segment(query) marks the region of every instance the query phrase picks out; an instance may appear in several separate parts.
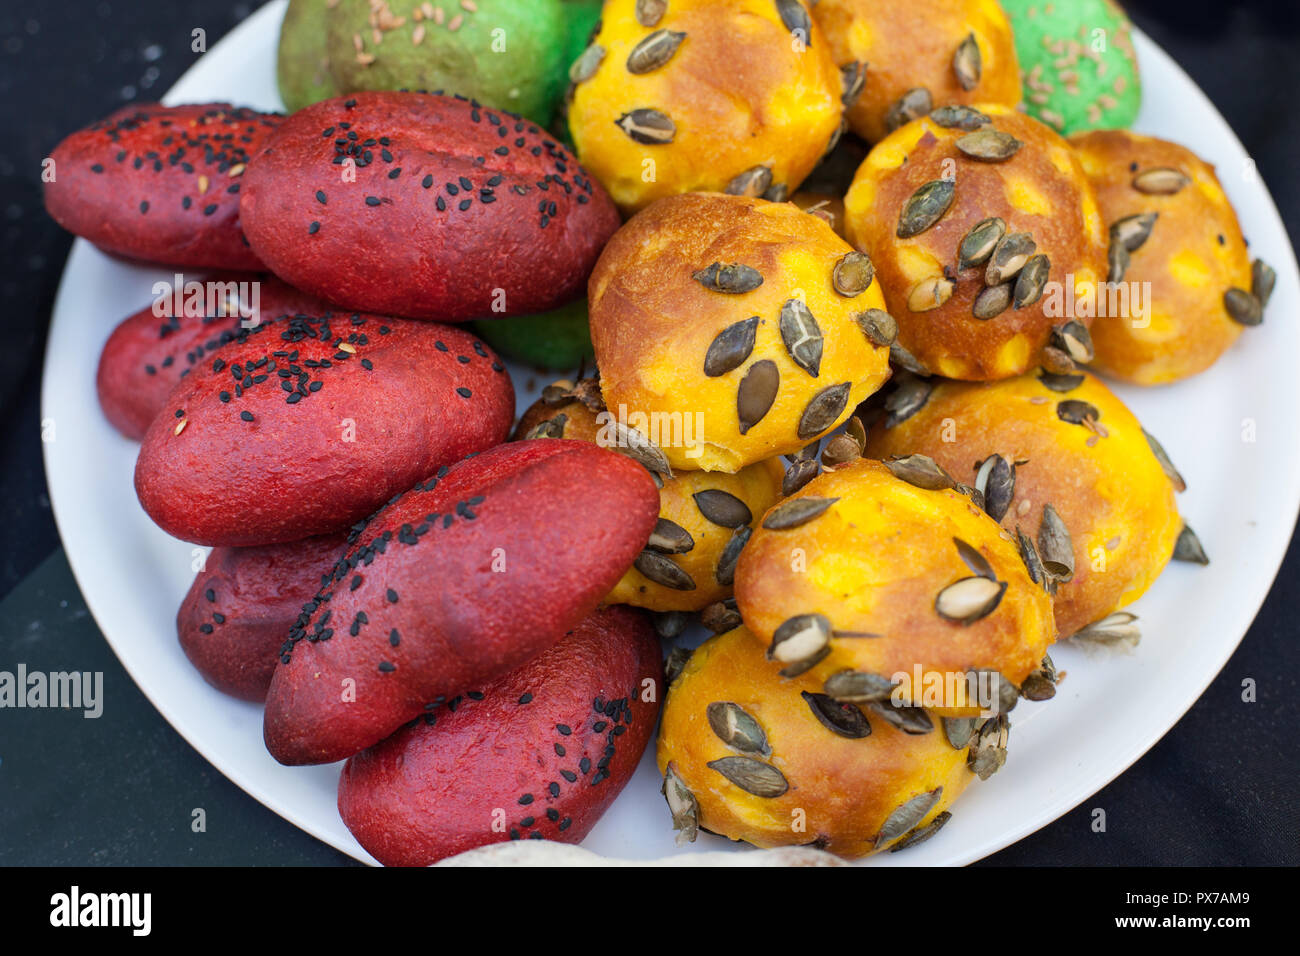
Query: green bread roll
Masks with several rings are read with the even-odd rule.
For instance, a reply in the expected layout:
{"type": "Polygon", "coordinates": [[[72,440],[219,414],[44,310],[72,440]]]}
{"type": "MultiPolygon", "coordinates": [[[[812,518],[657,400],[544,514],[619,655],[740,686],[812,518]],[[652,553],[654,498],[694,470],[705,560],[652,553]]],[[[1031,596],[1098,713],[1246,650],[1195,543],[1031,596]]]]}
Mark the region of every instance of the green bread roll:
{"type": "Polygon", "coordinates": [[[1012,23],[1022,78],[1026,108],[1031,115],[1065,135],[1095,129],[1128,128],[1135,120],[1141,104],[1140,76],[1128,18],[1113,0],[1001,0],[1001,4],[1012,23]]]}
{"type": "Polygon", "coordinates": [[[587,301],[584,297],[558,309],[534,315],[480,320],[473,323],[474,331],[499,353],[534,367],[549,370],[572,370],[584,362],[589,364],[595,357],[589,334],[587,301]]]}
{"type": "Polygon", "coordinates": [[[277,78],[280,95],[287,112],[294,112],[310,104],[335,96],[339,92],[331,72],[326,52],[328,0],[290,0],[281,29],[277,63],[277,78]]]}

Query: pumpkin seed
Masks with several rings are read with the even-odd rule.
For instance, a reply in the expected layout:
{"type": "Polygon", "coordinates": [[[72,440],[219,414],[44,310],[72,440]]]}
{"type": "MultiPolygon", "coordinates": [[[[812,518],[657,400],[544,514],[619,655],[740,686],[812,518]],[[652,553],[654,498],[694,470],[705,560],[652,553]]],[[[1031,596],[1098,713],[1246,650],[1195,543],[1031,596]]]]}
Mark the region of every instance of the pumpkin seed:
{"type": "Polygon", "coordinates": [[[1050,273],[1050,259],[1044,254],[1040,253],[1030,257],[1016,278],[1013,301],[1015,310],[1033,304],[1041,298],[1050,273]]]}
{"type": "Polygon", "coordinates": [[[696,493],[692,496],[698,508],[705,518],[714,524],[733,529],[748,525],[752,522],[752,513],[749,507],[739,498],[725,491],[718,489],[707,489],[696,493]]]}
{"type": "Polygon", "coordinates": [[[1275,270],[1262,260],[1257,258],[1252,262],[1252,281],[1251,292],[1260,303],[1262,309],[1267,307],[1275,286],[1277,277],[1275,270]]]}
{"type": "Polygon", "coordinates": [[[972,545],[957,537],[953,537],[954,544],[963,562],[974,574],[992,581],[996,581],[996,575],[991,565],[983,554],[972,545]]]}
{"type": "Polygon", "coordinates": [[[705,607],[700,613],[700,623],[715,634],[726,633],[741,625],[743,621],[734,598],[729,598],[722,601],[716,602],[705,607]]]}
{"type": "Polygon", "coordinates": [[[1041,701],[1051,699],[1056,695],[1056,672],[1049,657],[1044,657],[1043,666],[1029,674],[1022,682],[1020,690],[1022,696],[1032,701],[1041,701]]]}
{"type": "Polygon", "coordinates": [[[837,701],[827,695],[802,691],[801,696],[808,705],[814,716],[826,727],[837,735],[851,739],[861,739],[871,735],[871,726],[865,714],[855,704],[837,701]]]}
{"type": "Polygon", "coordinates": [[[718,377],[742,365],[750,356],[754,348],[756,333],[759,322],[758,315],[735,323],[720,331],[707,350],[704,363],[704,374],[709,377],[718,377]]]}
{"type": "Polygon", "coordinates": [[[825,468],[832,469],[845,465],[862,457],[862,448],[852,436],[843,432],[832,437],[828,442],[821,456],[821,462],[825,468]]]}
{"type": "Polygon", "coordinates": [[[1172,462],[1162,444],[1152,435],[1143,428],[1143,433],[1152,451],[1167,477],[1169,478],[1178,492],[1186,491],[1186,482],[1172,462]]]}
{"type": "Polygon", "coordinates": [[[648,549],[664,554],[678,554],[690,552],[696,546],[693,538],[686,529],[669,519],[660,517],[647,543],[648,549]]]}
{"type": "Polygon", "coordinates": [[[786,301],[782,307],[779,319],[779,330],[786,349],[794,363],[814,378],[818,376],[823,349],[823,336],[814,316],[802,300],[793,298],[786,301]]]}
{"type": "Polygon", "coordinates": [[[1121,243],[1129,253],[1136,251],[1147,241],[1158,218],[1158,212],[1147,212],[1133,215],[1122,218],[1111,225],[1110,230],[1110,237],[1112,241],[1121,243]]]}
{"type": "Polygon", "coordinates": [[[1009,719],[1005,713],[1000,713],[995,717],[990,718],[980,725],[975,734],[967,756],[967,766],[982,780],[986,780],[1006,763],[1006,747],[1010,726],[1009,719]]]}
{"type": "Polygon", "coordinates": [[[929,369],[907,349],[895,340],[890,346],[890,363],[919,376],[927,376],[931,374],[929,369]]]}
{"type": "Polygon", "coordinates": [[[1074,557],[1071,534],[1053,505],[1047,503],[1043,509],[1037,543],[1042,565],[1046,572],[1059,581],[1068,583],[1074,576],[1074,557]]]}
{"type": "Polygon", "coordinates": [[[1008,713],[1014,709],[1020,699],[1020,688],[1008,678],[995,669],[980,668],[971,672],[976,676],[977,685],[985,682],[980,680],[980,675],[989,675],[986,679],[988,685],[992,688],[998,711],[1004,713],[1008,713]]]}
{"type": "Polygon", "coordinates": [[[1172,556],[1174,560],[1209,565],[1209,559],[1194,531],[1185,523],[1176,541],[1172,556]]]}
{"type": "Polygon", "coordinates": [[[886,131],[891,133],[909,122],[930,113],[933,107],[933,100],[927,88],[917,87],[906,91],[887,111],[885,119],[886,131]]]}
{"type": "Polygon", "coordinates": [[[691,650],[681,647],[674,647],[669,653],[665,661],[665,676],[668,683],[672,683],[685,667],[692,654],[691,650]]]}
{"type": "Polygon", "coordinates": [[[679,846],[693,841],[697,838],[699,809],[696,797],[685,785],[676,772],[674,764],[670,762],[667,767],[663,786],[661,790],[665,797],[672,817],[673,829],[679,832],[676,841],[679,846]]]}
{"type": "Polygon", "coordinates": [[[945,736],[950,746],[955,750],[962,750],[967,747],[973,734],[976,722],[975,718],[949,718],[945,717],[940,719],[945,736]]]}
{"type": "Polygon", "coordinates": [[[831,654],[831,647],[827,646],[806,660],[792,663],[783,668],[778,672],[780,676],[788,678],[796,677],[810,670],[831,654]]]}
{"type": "Polygon", "coordinates": [[[741,294],[750,292],[762,285],[763,277],[758,271],[749,266],[736,263],[725,264],[715,261],[704,269],[692,274],[692,278],[711,291],[730,294],[741,294]]]}
{"type": "Polygon", "coordinates": [[[852,383],[844,382],[824,389],[814,396],[805,409],[797,426],[797,434],[800,440],[807,440],[822,433],[833,426],[846,407],[852,383]]]}
{"type": "Polygon", "coordinates": [[[575,84],[580,84],[593,76],[602,62],[606,54],[605,48],[599,44],[591,44],[570,67],[569,74],[570,81],[575,84]]]}
{"type": "Polygon", "coordinates": [[[1046,373],[1065,378],[1072,377],[1078,368],[1073,359],[1061,349],[1049,344],[1043,348],[1040,354],[1042,366],[1046,373]]]}
{"type": "Polygon", "coordinates": [[[739,386],[737,394],[737,409],[740,434],[744,435],[766,415],[775,400],[779,386],[779,370],[773,361],[765,359],[754,363],[747,371],[739,386]]]}
{"type": "Polygon", "coordinates": [[[1123,611],[1113,613],[1081,629],[1069,638],[1073,640],[1105,646],[1132,646],[1137,644],[1140,639],[1140,629],[1133,624],[1137,619],[1136,615],[1123,611]]]}
{"type": "Polygon", "coordinates": [[[1170,167],[1156,167],[1141,171],[1133,177],[1131,184],[1134,189],[1145,194],[1154,195],[1175,195],[1191,182],[1190,178],[1180,170],[1170,167]]]}
{"type": "Polygon", "coordinates": [[[943,276],[933,276],[921,281],[912,291],[909,296],[908,303],[909,310],[915,313],[933,310],[945,304],[951,297],[955,288],[955,282],[943,276]]]}
{"type": "Polygon", "coordinates": [[[955,140],[954,144],[961,153],[972,159],[985,162],[1003,162],[1013,157],[1025,144],[1012,135],[992,128],[986,127],[967,134],[955,140]]]}
{"type": "Polygon", "coordinates": [[[859,456],[864,452],[867,438],[865,426],[861,418],[856,413],[846,422],[844,434],[855,442],[859,456]]]}
{"type": "Polygon", "coordinates": [[[660,638],[670,640],[679,636],[689,623],[689,616],[683,611],[664,611],[655,613],[652,617],[654,629],[660,638]]]}
{"type": "Polygon", "coordinates": [[[1130,253],[1122,241],[1113,238],[1109,244],[1107,257],[1108,267],[1107,282],[1113,284],[1122,282],[1126,275],[1130,265],[1131,259],[1130,253]]]}
{"type": "Polygon", "coordinates": [[[816,458],[820,444],[819,440],[815,439],[794,453],[784,457],[791,462],[812,460],[816,458]]]}
{"type": "Polygon", "coordinates": [[[1048,580],[1048,576],[1032,540],[1017,526],[1016,535],[1021,558],[1032,581],[1038,585],[1048,580]]]}
{"type": "Polygon", "coordinates": [[[837,261],[832,273],[832,282],[837,293],[846,297],[854,297],[869,289],[874,277],[874,266],[870,258],[862,252],[853,251],[846,254],[837,261]]]}
{"type": "Polygon", "coordinates": [[[643,550],[634,561],[634,567],[645,577],[655,583],[674,590],[690,591],[696,589],[696,583],[688,573],[668,557],[653,551],[643,550]]]}
{"type": "Polygon", "coordinates": [[[779,797],[787,791],[788,783],[782,773],[772,765],[753,758],[740,756],[731,756],[708,762],[707,766],[725,777],[732,783],[743,790],[756,796],[767,798],[779,797]]]}
{"type": "Polygon", "coordinates": [[[978,222],[963,239],[958,250],[959,256],[958,271],[985,264],[992,255],[1000,240],[1005,236],[1007,227],[1003,218],[991,217],[978,222]]]}
{"type": "Polygon", "coordinates": [[[715,570],[715,578],[718,584],[724,587],[732,587],[737,564],[740,554],[752,535],[752,528],[745,526],[735,530],[724,547],[715,570]]]}
{"type": "Polygon", "coordinates": [[[826,512],[839,498],[830,498],[807,496],[788,500],[774,508],[763,520],[762,527],[769,530],[786,530],[804,525],[826,512]]]}
{"type": "Polygon", "coordinates": [[[905,203],[900,213],[896,234],[898,238],[909,238],[925,232],[941,219],[953,202],[955,191],[954,183],[948,180],[940,179],[927,182],[912,193],[905,203]]]}
{"type": "Polygon", "coordinates": [[[944,128],[960,129],[970,131],[979,129],[983,125],[991,122],[990,117],[978,110],[971,107],[957,104],[951,104],[934,109],[929,115],[932,121],[944,128]]]}
{"type": "Polygon", "coordinates": [[[667,9],[667,0],[637,0],[635,8],[635,15],[638,23],[645,27],[654,27],[659,23],[667,9]]]}
{"type": "Polygon", "coordinates": [[[1099,420],[1100,414],[1099,410],[1092,404],[1083,400],[1067,399],[1059,402],[1056,407],[1058,416],[1061,420],[1071,424],[1081,425],[1099,420]]]}
{"type": "Polygon", "coordinates": [[[885,401],[885,409],[887,413],[884,423],[886,429],[892,428],[909,418],[925,406],[933,390],[933,385],[927,380],[903,371],[899,377],[897,384],[885,401]]]}
{"type": "Polygon", "coordinates": [[[788,663],[806,661],[826,648],[829,644],[832,630],[830,622],[825,616],[818,614],[801,614],[784,621],[775,631],[767,653],[768,659],[788,663]]]}
{"type": "Polygon", "coordinates": [[[673,478],[673,472],[666,456],[660,448],[653,443],[638,430],[615,420],[612,424],[616,443],[609,447],[613,450],[631,458],[641,464],[654,475],[661,475],[666,478],[673,478]]]}
{"type": "Polygon", "coordinates": [[[1067,393],[1079,387],[1085,381],[1085,376],[1081,374],[1058,374],[1043,370],[1039,373],[1039,381],[1046,387],[1056,392],[1067,393]]]}
{"type": "Polygon", "coordinates": [[[984,496],[982,492],[971,486],[958,482],[954,489],[959,493],[970,498],[973,505],[980,510],[984,510],[984,496]]]}
{"type": "Polygon", "coordinates": [[[687,35],[683,32],[660,29],[650,34],[635,46],[627,58],[626,65],[628,72],[637,75],[647,74],[664,66],[673,56],[687,35]]]}
{"type": "Polygon", "coordinates": [[[942,797],[943,789],[941,786],[931,791],[914,796],[893,811],[882,826],[875,843],[875,847],[880,847],[902,836],[917,827],[938,803],[942,797]]]}
{"type": "Polygon", "coordinates": [[[984,498],[984,510],[999,524],[1005,515],[1014,496],[1015,476],[1015,465],[999,454],[994,454],[985,459],[979,464],[976,476],[975,488],[981,492],[984,498]]]}
{"type": "Polygon", "coordinates": [[[872,702],[886,700],[893,694],[894,685],[887,677],[862,671],[842,670],[833,674],[825,681],[823,691],[834,700],[844,702],[872,702]]]}
{"type": "Polygon", "coordinates": [[[939,616],[951,622],[969,625],[989,615],[999,605],[1008,583],[986,577],[976,576],[962,579],[942,589],[935,598],[934,607],[939,616]]]}
{"type": "Polygon", "coordinates": [[[1013,283],[1005,282],[998,285],[985,287],[975,298],[972,308],[972,313],[976,319],[985,320],[993,319],[1004,312],[1011,305],[1013,293],[1013,283]]]}
{"type": "Polygon", "coordinates": [[[1259,299],[1253,294],[1235,287],[1229,289],[1224,295],[1223,299],[1225,307],[1230,317],[1236,322],[1244,326],[1252,327],[1260,325],[1263,319],[1262,305],[1259,299]]]}
{"type": "Polygon", "coordinates": [[[891,854],[919,845],[938,833],[953,815],[948,811],[943,811],[935,816],[930,823],[922,827],[918,827],[912,830],[890,848],[891,854]]]}
{"type": "Polygon", "coordinates": [[[820,473],[820,465],[816,459],[801,459],[796,461],[787,469],[783,478],[782,495],[786,497],[792,496],[820,473]]]}
{"type": "Polygon", "coordinates": [[[833,152],[840,142],[844,133],[847,131],[848,125],[846,118],[842,118],[840,122],[832,133],[824,150],[822,156],[824,158],[833,152]]]}
{"type": "Polygon", "coordinates": [[[898,325],[893,316],[883,310],[873,308],[857,314],[854,319],[870,343],[877,348],[890,347],[895,343],[898,333],[898,325]]]}
{"type": "Polygon", "coordinates": [[[952,66],[956,79],[964,90],[971,91],[979,84],[982,72],[982,63],[980,50],[974,35],[972,31],[960,44],[954,54],[952,62],[952,66]]]}
{"type": "Polygon", "coordinates": [[[950,474],[930,457],[918,453],[908,456],[892,458],[883,463],[895,477],[917,487],[927,490],[941,490],[954,488],[957,484],[950,474]]]}
{"type": "Polygon", "coordinates": [[[710,703],[706,709],[706,713],[709,724],[717,737],[729,746],[740,751],[770,756],[771,752],[765,733],[757,720],[740,706],[730,701],[710,703]]]}
{"type": "Polygon", "coordinates": [[[998,242],[986,268],[985,283],[989,286],[995,286],[1016,276],[1036,251],[1036,244],[1028,232],[1006,234],[998,242]]]}
{"type": "Polygon", "coordinates": [[[567,421],[567,415],[560,413],[550,419],[539,422],[526,434],[525,438],[532,439],[550,438],[555,439],[563,438],[564,431],[567,421]]]}
{"type": "Polygon", "coordinates": [[[846,110],[852,108],[856,103],[865,87],[867,64],[861,61],[852,61],[840,67],[842,87],[842,104],[846,110]]]}
{"type": "Polygon", "coordinates": [[[777,203],[785,202],[789,194],[789,188],[788,184],[782,183],[773,183],[763,194],[762,198],[767,201],[777,203]]]}
{"type": "Polygon", "coordinates": [[[1096,356],[1090,332],[1085,324],[1077,320],[1071,320],[1059,326],[1054,327],[1050,338],[1051,344],[1063,351],[1074,362],[1084,364],[1091,362],[1096,356]]]}
{"type": "Polygon", "coordinates": [[[805,46],[811,46],[811,21],[807,10],[799,0],[776,0],[776,6],[782,22],[790,32],[798,34],[805,46]]]}
{"type": "Polygon", "coordinates": [[[649,108],[639,108],[624,114],[615,122],[624,133],[636,142],[647,145],[664,145],[674,141],[676,130],[675,124],[670,117],[658,110],[649,108]]]}
{"type": "Polygon", "coordinates": [[[758,165],[748,169],[734,177],[727,186],[724,192],[733,195],[757,198],[762,196],[772,184],[772,170],[766,165],[758,165]]]}

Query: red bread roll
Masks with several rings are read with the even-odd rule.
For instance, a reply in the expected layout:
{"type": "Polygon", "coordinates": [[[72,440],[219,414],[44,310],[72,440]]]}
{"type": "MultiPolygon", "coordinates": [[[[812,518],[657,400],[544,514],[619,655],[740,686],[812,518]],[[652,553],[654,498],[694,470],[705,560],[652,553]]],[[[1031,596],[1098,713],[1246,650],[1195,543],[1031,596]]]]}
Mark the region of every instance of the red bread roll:
{"type": "Polygon", "coordinates": [[[503,365],[478,339],[458,328],[372,316],[327,314],[319,318],[295,316],[245,332],[179,383],[146,433],[135,470],[136,493],[148,515],[170,535],[199,544],[249,546],[285,542],[344,529],[440,467],[504,440],[513,416],[513,387],[503,365]]]}
{"type": "Polygon", "coordinates": [[[340,777],[338,803],[342,819],[363,847],[386,866],[423,866],[485,844],[528,838],[580,843],[629,780],[655,728],[663,686],[659,643],[643,612],[620,606],[600,609],[577,625],[563,641],[502,678],[435,708],[375,746],[349,759],[340,777]]]}
{"type": "Polygon", "coordinates": [[[298,287],[346,307],[387,314],[452,321],[543,312],[568,303],[585,291],[586,280],[604,243],[619,225],[619,217],[606,193],[562,146],[528,120],[450,96],[374,91],[323,101],[291,115],[249,165],[241,198],[241,212],[251,245],[276,274],[298,287]]]}
{"type": "Polygon", "coordinates": [[[645,545],[657,519],[658,491],[648,472],[629,458],[583,441],[537,440],[500,446],[460,463],[395,500],[353,536],[352,548],[334,570],[331,583],[308,605],[290,633],[268,694],[264,731],[268,751],[283,764],[325,763],[348,757],[388,736],[434,701],[477,688],[547,650],[593,610],[645,545]]]}
{"type": "Polygon", "coordinates": [[[91,242],[106,252],[165,265],[254,270],[262,266],[240,230],[239,196],[246,164],[283,117],[218,103],[167,107],[156,104],[132,104],[63,140],[52,152],[53,178],[43,186],[46,210],[63,228],[91,242]]]}
{"type": "Polygon", "coordinates": [[[301,313],[319,314],[326,306],[319,300],[293,288],[275,277],[248,273],[232,273],[209,277],[204,286],[221,284],[236,291],[233,303],[221,296],[217,310],[205,308],[202,314],[191,314],[183,307],[177,316],[171,295],[160,304],[164,315],[159,316],[151,304],[122,321],[110,336],[102,351],[97,376],[97,389],[101,407],[111,424],[128,439],[141,440],[152,420],[164,408],[168,393],[192,368],[214,350],[234,340],[242,328],[242,294],[236,290],[258,282],[257,313],[247,320],[254,325],[286,314],[301,313]]]}
{"type": "Polygon", "coordinates": [[[198,573],[177,614],[178,639],[187,657],[208,683],[222,692],[244,700],[263,702],[285,638],[304,606],[321,587],[346,547],[346,534],[339,533],[283,544],[249,548],[216,548],[209,555],[204,569],[198,573]]]}

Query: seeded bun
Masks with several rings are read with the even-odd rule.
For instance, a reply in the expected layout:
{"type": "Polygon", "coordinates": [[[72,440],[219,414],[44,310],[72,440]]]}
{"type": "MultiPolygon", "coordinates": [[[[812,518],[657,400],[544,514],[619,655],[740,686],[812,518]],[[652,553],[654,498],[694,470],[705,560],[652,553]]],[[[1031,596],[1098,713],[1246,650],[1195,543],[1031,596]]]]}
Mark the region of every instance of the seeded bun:
{"type": "Polygon", "coordinates": [[[733,472],[751,463],[798,450],[845,420],[857,404],[880,387],[888,376],[886,337],[875,331],[879,345],[873,344],[863,326],[884,304],[876,281],[857,294],[840,293],[834,282],[854,292],[870,279],[870,266],[820,219],[792,205],[713,193],[693,193],[661,200],[635,217],[616,234],[600,257],[589,286],[591,329],[606,407],[617,414],[622,405],[628,415],[676,415],[691,426],[693,443],[659,440],[673,468],[733,472]],[[783,323],[803,365],[797,363],[783,341],[783,323]],[[820,335],[808,335],[810,314],[820,335]]]}
{"type": "MultiPolygon", "coordinates": [[[[1005,106],[981,104],[977,108],[990,122],[961,108],[916,120],[879,142],[860,168],[845,200],[848,239],[873,259],[888,307],[899,323],[899,343],[920,363],[913,368],[954,379],[987,380],[1012,377],[1039,364],[1056,326],[1074,318],[1063,286],[1071,274],[1078,296],[1093,292],[1106,275],[1106,234],[1091,186],[1068,143],[1046,126],[1005,106]],[[959,270],[961,245],[976,226],[993,219],[1000,220],[1006,236],[996,252],[986,243],[973,263],[959,270]],[[1014,269],[1018,247],[1025,267],[1007,275],[977,302],[987,319],[976,318],[977,297],[985,291],[993,256],[1009,255],[1014,269]],[[954,142],[966,136],[964,148],[987,155],[1012,155],[1001,161],[971,159],[954,142]],[[931,226],[920,211],[942,209],[946,198],[951,204],[931,226]],[[940,126],[940,121],[974,127],[974,131],[940,126]],[[1022,307],[1013,301],[1024,275],[1022,307]],[[1033,240],[1032,248],[1023,245],[1025,233],[1033,240]]],[[[1084,361],[1090,359],[1083,327],[1084,340],[1075,356],[1084,361]]],[[[996,222],[975,235],[996,235],[996,222]]],[[[1060,358],[1056,370],[1068,369],[1068,358],[1060,358]]],[[[1092,319],[1080,314],[1079,320],[1085,327],[1092,319]]]]}
{"type": "MultiPolygon", "coordinates": [[[[1041,665],[1047,646],[1055,637],[1050,596],[1031,577],[1013,539],[947,478],[913,460],[889,464],[904,480],[883,463],[863,459],[823,474],[767,514],[741,555],[735,581],[736,601],[750,633],[791,673],[807,670],[822,682],[847,669],[894,681],[919,669],[922,681],[993,669],[1017,686],[1041,665]]],[[[932,702],[938,713],[962,713],[968,699],[959,694],[932,702]]]]}
{"type": "Polygon", "coordinates": [[[871,142],[879,141],[904,122],[945,103],[994,103],[1013,108],[1020,102],[1021,90],[1018,64],[1010,23],[996,0],[909,0],[905,3],[883,3],[878,0],[820,0],[812,10],[838,65],[845,70],[865,69],[861,94],[846,114],[853,131],[871,142]]]}
{"type": "Polygon", "coordinates": [[[693,190],[713,190],[782,199],[793,193],[839,134],[842,109],[842,83],[828,45],[801,0],[620,0],[605,3],[601,28],[586,52],[573,64],[569,127],[580,157],[625,212],[638,210],[658,198],[693,190]]]}
{"type": "Polygon", "coordinates": [[[1069,581],[1052,582],[1056,623],[1062,636],[1069,636],[1139,598],[1168,563],[1182,526],[1174,498],[1175,486],[1137,419],[1097,377],[1083,373],[1073,376],[1030,375],[991,384],[913,382],[907,409],[922,401],[920,408],[889,428],[884,421],[869,432],[867,453],[877,458],[922,454],[933,458],[957,480],[982,490],[986,509],[1011,533],[1023,532],[1031,546],[1039,549],[1045,505],[1052,505],[1068,533],[1073,570],[1069,581]],[[1004,460],[992,462],[981,481],[979,465],[996,454],[1004,460]]]}
{"type": "Polygon", "coordinates": [[[884,703],[841,704],[824,697],[819,681],[809,674],[789,679],[781,677],[754,637],[741,627],[701,644],[671,683],[664,708],[656,762],[666,776],[664,790],[680,841],[695,839],[697,828],[762,847],[812,845],[849,859],[915,842],[934,834],[947,820],[949,807],[976,776],[968,766],[967,742],[956,749],[949,741],[938,718],[916,708],[898,709],[884,703]],[[894,725],[905,719],[911,733],[894,725]]]}
{"type": "Polygon", "coordinates": [[[1108,227],[1130,216],[1157,216],[1147,238],[1128,253],[1129,263],[1121,277],[1117,268],[1114,278],[1126,284],[1150,283],[1150,314],[1101,315],[1092,323],[1097,369],[1120,379],[1142,385],[1166,384],[1197,374],[1212,365],[1237,339],[1245,323],[1262,319],[1263,302],[1249,297],[1263,291],[1253,285],[1251,260],[1235,213],[1211,166],[1178,144],[1119,130],[1082,133],[1070,140],[1096,192],[1103,220],[1108,227]]]}

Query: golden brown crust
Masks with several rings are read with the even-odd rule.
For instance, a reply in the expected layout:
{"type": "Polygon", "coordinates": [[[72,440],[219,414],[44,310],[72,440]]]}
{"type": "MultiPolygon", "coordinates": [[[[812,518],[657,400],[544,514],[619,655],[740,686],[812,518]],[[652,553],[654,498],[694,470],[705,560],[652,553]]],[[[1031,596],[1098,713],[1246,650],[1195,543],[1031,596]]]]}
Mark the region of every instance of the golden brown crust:
{"type": "Polygon", "coordinates": [[[1143,385],[1165,384],[1195,375],[1212,365],[1236,340],[1244,327],[1231,319],[1223,301],[1228,288],[1251,289],[1251,261],[1237,218],[1211,166],[1180,145],[1120,130],[1082,133],[1070,139],[1096,192],[1103,220],[1107,225],[1130,215],[1153,212],[1159,216],[1146,243],[1131,253],[1125,283],[1149,283],[1150,315],[1099,316],[1092,326],[1097,368],[1118,378],[1143,385]],[[1161,168],[1179,170],[1191,181],[1172,195],[1154,194],[1134,188],[1134,178],[1147,171],[1161,168]]]}
{"type": "MultiPolygon", "coordinates": [[[[1080,295],[1093,291],[1106,274],[1106,239],[1092,189],[1067,142],[1043,124],[1005,107],[983,104],[977,107],[992,119],[992,127],[1021,141],[1024,145],[1006,162],[985,162],[965,157],[953,143],[965,130],[943,128],[927,117],[907,125],[877,145],[860,168],[845,201],[849,241],[872,256],[891,313],[900,323],[900,342],[936,375],[965,380],[990,380],[1017,375],[1035,366],[1054,326],[1073,318],[1063,289],[1069,275],[1080,295]],[[976,224],[991,217],[1003,218],[1008,233],[1030,232],[1039,253],[1050,258],[1049,284],[1040,299],[1021,308],[1009,307],[991,320],[976,319],[972,310],[977,295],[985,289],[986,268],[981,264],[957,272],[959,245],[976,224]],[[954,183],[953,203],[935,225],[910,238],[897,238],[898,219],[909,197],[926,183],[946,179],[954,183]],[[908,302],[919,284],[934,277],[954,279],[955,287],[947,302],[927,311],[913,311],[908,302]]],[[[1086,326],[1092,319],[1082,314],[1079,318],[1086,326]]]]}

